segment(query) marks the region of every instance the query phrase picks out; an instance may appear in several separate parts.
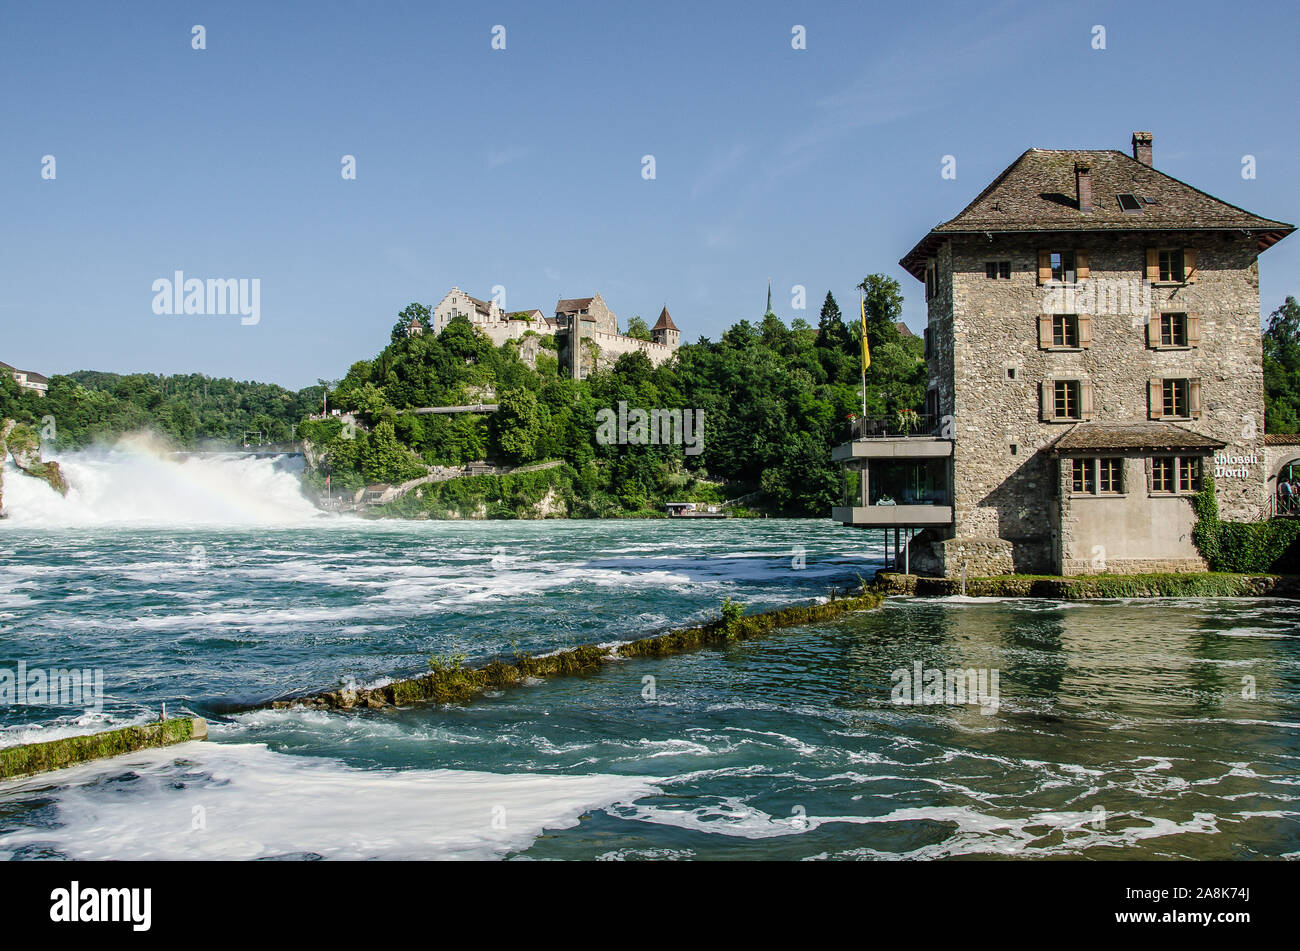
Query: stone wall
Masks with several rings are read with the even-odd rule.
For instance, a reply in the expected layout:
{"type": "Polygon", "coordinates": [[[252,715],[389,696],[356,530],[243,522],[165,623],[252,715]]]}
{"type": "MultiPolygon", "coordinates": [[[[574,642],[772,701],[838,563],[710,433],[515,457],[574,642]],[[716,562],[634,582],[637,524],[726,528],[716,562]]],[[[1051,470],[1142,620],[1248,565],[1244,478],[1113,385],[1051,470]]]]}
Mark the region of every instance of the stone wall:
{"type": "Polygon", "coordinates": [[[1060,516],[1054,560],[1061,574],[1204,571],[1207,567],[1191,539],[1196,519],[1190,501],[1192,493],[1153,496],[1149,493],[1150,459],[1138,453],[1106,454],[1123,458],[1122,494],[1072,493],[1071,460],[1062,460],[1053,496],[1059,500],[1060,516]]]}
{"type": "Polygon", "coordinates": [[[991,577],[1014,573],[1017,569],[1014,559],[1012,542],[1002,538],[961,536],[940,539],[933,530],[924,530],[910,542],[908,555],[909,567],[918,574],[946,577],[959,577],[965,564],[967,576],[991,577]]]}
{"type": "MultiPolygon", "coordinates": [[[[938,288],[928,305],[933,342],[929,362],[931,384],[939,390],[940,414],[953,414],[955,536],[998,537],[1012,541],[1019,571],[1052,571],[1054,502],[1050,499],[1048,455],[1042,451],[1071,425],[1039,421],[1039,382],[1056,378],[1076,378],[1093,383],[1095,421],[1134,422],[1147,419],[1149,379],[1187,376],[1201,379],[1202,416],[1177,424],[1225,442],[1230,454],[1262,453],[1263,393],[1257,262],[1253,240],[1242,235],[1183,234],[1149,238],[1138,235],[1043,236],[955,236],[938,251],[938,288]],[[1087,250],[1094,291],[1101,288],[1100,306],[1093,306],[1091,346],[1075,351],[1043,351],[1038,344],[1038,316],[1045,312],[1046,289],[1038,283],[1038,249],[1087,250]],[[1176,310],[1201,317],[1201,345],[1185,350],[1154,350],[1147,347],[1146,321],[1163,310],[1176,310]],[[1198,261],[1194,284],[1144,286],[1146,247],[1195,247],[1198,261]],[[1011,279],[988,279],[984,268],[988,261],[1011,261],[1011,279]],[[1120,301],[1115,289],[1137,291],[1120,301]]],[[[1262,463],[1241,476],[1218,480],[1221,516],[1230,520],[1255,520],[1265,509],[1265,475],[1262,463]]]]}

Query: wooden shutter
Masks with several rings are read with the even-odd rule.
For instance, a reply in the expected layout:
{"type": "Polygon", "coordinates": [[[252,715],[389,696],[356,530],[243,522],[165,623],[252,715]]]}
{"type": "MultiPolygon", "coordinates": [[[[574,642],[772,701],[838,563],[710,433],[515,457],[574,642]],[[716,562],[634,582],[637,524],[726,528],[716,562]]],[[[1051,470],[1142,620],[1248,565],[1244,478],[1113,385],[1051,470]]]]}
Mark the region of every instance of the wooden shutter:
{"type": "Polygon", "coordinates": [[[1158,249],[1152,248],[1146,249],[1146,276],[1148,281],[1152,283],[1157,283],[1160,278],[1158,249]]]}
{"type": "Polygon", "coordinates": [[[1160,344],[1160,319],[1158,314],[1149,315],[1146,325],[1146,341],[1148,348],[1157,349],[1160,344]]]}
{"type": "Polygon", "coordinates": [[[1076,250],[1076,280],[1084,280],[1089,279],[1090,275],[1089,256],[1088,251],[1076,250]]]}
{"type": "Polygon", "coordinates": [[[1081,419],[1091,419],[1094,414],[1094,391],[1092,381],[1081,381],[1079,389],[1080,395],[1080,415],[1081,419]]]}
{"type": "Polygon", "coordinates": [[[1045,380],[1040,383],[1040,421],[1051,421],[1054,417],[1053,385],[1051,380],[1045,380]]]}
{"type": "Polygon", "coordinates": [[[1193,418],[1199,418],[1202,412],[1201,393],[1201,381],[1198,379],[1191,379],[1188,387],[1189,395],[1189,415],[1193,418]]]}
{"type": "Polygon", "coordinates": [[[1160,419],[1163,414],[1163,379],[1151,379],[1149,382],[1149,408],[1148,417],[1151,419],[1160,419]]]}
{"type": "Polygon", "coordinates": [[[1192,249],[1188,248],[1183,250],[1184,258],[1184,279],[1185,283],[1195,283],[1197,278],[1197,258],[1196,249],[1192,249]]]}
{"type": "Polygon", "coordinates": [[[1051,251],[1038,251],[1038,284],[1044,284],[1052,282],[1051,251]]]}
{"type": "Polygon", "coordinates": [[[1050,349],[1053,345],[1053,316],[1049,314],[1041,314],[1038,323],[1038,340],[1040,348],[1045,349],[1050,349]]]}
{"type": "Polygon", "coordinates": [[[1078,315],[1077,320],[1078,342],[1079,348],[1087,348],[1091,346],[1092,340],[1092,319],[1090,315],[1078,315]]]}
{"type": "Polygon", "coordinates": [[[1190,347],[1199,347],[1201,338],[1201,321],[1199,316],[1188,314],[1186,318],[1187,334],[1187,342],[1190,347]]]}

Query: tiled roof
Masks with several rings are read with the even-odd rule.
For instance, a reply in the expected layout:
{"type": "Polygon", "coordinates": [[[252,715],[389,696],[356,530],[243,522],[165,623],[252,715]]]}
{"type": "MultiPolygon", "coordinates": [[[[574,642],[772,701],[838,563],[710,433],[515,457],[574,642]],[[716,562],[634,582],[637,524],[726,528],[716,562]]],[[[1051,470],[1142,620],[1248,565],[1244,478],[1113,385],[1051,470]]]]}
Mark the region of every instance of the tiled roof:
{"type": "Polygon", "coordinates": [[[678,330],[665,306],[664,306],[658,319],[652,330],[678,330]]]}
{"type": "Polygon", "coordinates": [[[0,361],[0,370],[6,370],[12,373],[24,373],[30,383],[39,383],[44,384],[48,383],[48,377],[34,371],[26,370],[22,370],[0,361]]]}
{"type": "Polygon", "coordinates": [[[473,297],[467,294],[466,296],[473,304],[477,312],[486,315],[491,313],[491,303],[473,297]]]}
{"type": "Polygon", "coordinates": [[[1065,231],[1120,232],[1210,230],[1245,230],[1254,234],[1262,251],[1294,230],[1292,225],[1258,216],[1214,197],[1117,150],[1046,150],[1033,148],[1023,153],[958,215],[936,227],[899,263],[919,279],[924,279],[925,260],[948,234],[1065,231]],[[1088,166],[1091,182],[1092,210],[1079,210],[1075,163],[1088,166]],[[1118,199],[1120,194],[1136,196],[1140,210],[1124,211],[1118,199]]]}
{"type": "Polygon", "coordinates": [[[594,298],[589,297],[578,299],[563,299],[558,301],[555,310],[555,314],[568,314],[575,313],[588,308],[594,298]]]}
{"type": "Polygon", "coordinates": [[[907,338],[911,338],[916,336],[905,323],[901,321],[895,322],[895,326],[901,337],[907,338]]]}
{"type": "Polygon", "coordinates": [[[1265,434],[1264,439],[1265,445],[1277,445],[1281,446],[1296,445],[1300,445],[1300,433],[1295,434],[1265,434]]]}
{"type": "Polygon", "coordinates": [[[1225,448],[1225,443],[1172,424],[1158,421],[1146,421],[1133,423],[1079,423],[1057,439],[1050,449],[1055,452],[1114,450],[1165,450],[1192,449],[1209,451],[1225,448]]]}

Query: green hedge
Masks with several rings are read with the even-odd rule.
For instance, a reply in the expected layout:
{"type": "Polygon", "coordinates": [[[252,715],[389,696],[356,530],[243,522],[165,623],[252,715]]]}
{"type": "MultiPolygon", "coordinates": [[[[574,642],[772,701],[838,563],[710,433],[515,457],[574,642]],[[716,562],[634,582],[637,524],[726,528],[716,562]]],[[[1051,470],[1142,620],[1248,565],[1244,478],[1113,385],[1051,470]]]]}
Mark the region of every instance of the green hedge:
{"type": "Polygon", "coordinates": [[[1265,572],[1289,574],[1300,573],[1300,520],[1276,519],[1259,522],[1227,522],[1219,520],[1213,477],[1206,474],[1201,492],[1191,500],[1197,521],[1193,531],[1193,541],[1212,571],[1240,573],[1265,572]]]}

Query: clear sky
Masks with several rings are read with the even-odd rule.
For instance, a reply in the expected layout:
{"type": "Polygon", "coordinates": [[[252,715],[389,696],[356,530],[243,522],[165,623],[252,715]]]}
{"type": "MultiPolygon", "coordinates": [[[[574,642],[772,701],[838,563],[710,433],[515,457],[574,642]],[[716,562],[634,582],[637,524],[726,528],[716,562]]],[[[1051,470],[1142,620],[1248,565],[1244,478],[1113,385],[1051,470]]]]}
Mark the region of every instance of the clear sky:
{"type": "MultiPolygon", "coordinates": [[[[503,285],[508,308],[553,310],[556,299],[601,293],[622,321],[669,307],[686,340],[714,337],[738,318],[761,318],[769,277],[778,314],[814,322],[827,289],[851,313],[862,276],[883,271],[903,283],[909,324],[923,323],[922,287],[896,263],[929,228],[956,213],[1025,148],[1128,148],[1133,129],[1153,130],[1155,166],[1250,211],[1294,223],[1300,220],[1300,124],[1296,123],[1298,9],[1291,3],[775,3],[578,2],[418,3],[4,3],[0,19],[0,360],[49,374],[79,369],[204,373],[306,386],[382,349],[397,313],[410,300],[433,304],[454,284],[481,298],[503,285]],[[237,318],[155,315],[152,283],[180,269],[188,277],[261,279],[261,323],[245,327],[237,318]],[[807,287],[807,310],[791,308],[791,287],[807,287]],[[342,156],[356,156],[356,180],[341,177],[342,156]],[[206,50],[192,49],[193,25],[206,27],[206,50]],[[940,177],[943,156],[956,157],[956,179],[940,177]],[[793,26],[806,27],[806,50],[792,49],[793,26]],[[1256,156],[1257,178],[1241,177],[1245,154],[1256,156]],[[493,26],[505,26],[505,50],[492,49],[493,26]],[[55,179],[42,179],[43,156],[55,156],[55,179]],[[1106,49],[1093,49],[1093,26],[1105,27],[1106,49]],[[642,156],[654,155],[656,178],[644,179],[642,156]]],[[[1261,256],[1263,312],[1300,290],[1300,235],[1261,256]]]]}

